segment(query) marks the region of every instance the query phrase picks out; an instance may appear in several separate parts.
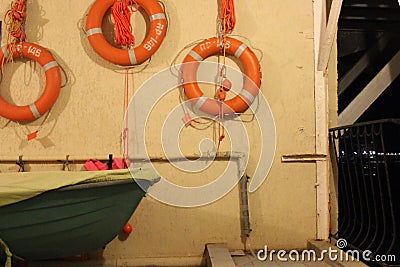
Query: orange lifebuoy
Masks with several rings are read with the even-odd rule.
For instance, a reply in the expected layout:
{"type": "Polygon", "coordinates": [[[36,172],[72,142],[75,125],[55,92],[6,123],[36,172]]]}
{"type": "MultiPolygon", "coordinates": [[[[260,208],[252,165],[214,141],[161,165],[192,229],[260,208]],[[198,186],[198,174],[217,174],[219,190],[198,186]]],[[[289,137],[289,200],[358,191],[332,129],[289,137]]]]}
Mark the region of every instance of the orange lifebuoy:
{"type": "MultiPolygon", "coordinates": [[[[18,44],[15,52],[14,50],[12,57],[15,58],[21,57],[28,58],[37,62],[40,64],[45,72],[46,81],[46,85],[42,94],[35,102],[29,105],[21,106],[12,105],[6,101],[0,96],[0,116],[4,117],[10,120],[17,121],[29,121],[37,119],[48,111],[55,103],[59,95],[61,87],[61,72],[58,64],[50,52],[46,49],[36,44],[24,42],[22,44],[18,44]]],[[[0,63],[10,56],[10,47],[2,46],[0,53],[0,63]]]]}
{"type": "Polygon", "coordinates": [[[184,59],[181,71],[182,73],[183,86],[185,94],[189,100],[192,99],[196,108],[209,114],[218,115],[221,111],[228,114],[244,112],[251,104],[258,95],[260,88],[262,75],[260,69],[260,65],[256,56],[250,48],[240,41],[230,37],[226,37],[224,42],[226,54],[234,56],[240,60],[243,65],[245,77],[243,88],[238,95],[231,99],[221,102],[217,100],[205,97],[197,82],[197,72],[200,62],[212,55],[221,53],[221,39],[217,38],[211,38],[203,41],[195,46],[184,59]]]}
{"type": "Polygon", "coordinates": [[[144,41],[138,46],[132,49],[120,49],[107,42],[102,33],[102,20],[107,10],[113,5],[116,0],[97,0],[93,5],[89,11],[86,23],[86,34],[91,45],[96,53],[106,60],[118,65],[125,66],[141,64],[152,56],[160,46],[166,34],[167,22],[165,14],[162,8],[158,2],[154,0],[135,0],[144,10],[149,17],[150,21],[149,32],[144,41]]]}

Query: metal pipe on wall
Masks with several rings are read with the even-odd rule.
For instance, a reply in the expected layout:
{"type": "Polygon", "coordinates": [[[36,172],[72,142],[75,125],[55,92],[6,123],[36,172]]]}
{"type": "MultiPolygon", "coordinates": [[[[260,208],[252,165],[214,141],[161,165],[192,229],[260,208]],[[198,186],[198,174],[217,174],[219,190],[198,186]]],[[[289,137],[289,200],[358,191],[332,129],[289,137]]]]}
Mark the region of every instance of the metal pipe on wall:
{"type": "Polygon", "coordinates": [[[239,182],[239,191],[240,211],[241,233],[242,242],[246,246],[246,242],[252,230],[250,224],[249,204],[248,197],[248,182],[249,176],[248,178],[247,173],[245,173],[241,178],[239,182]]]}
{"type": "MultiPolygon", "coordinates": [[[[107,157],[100,158],[95,156],[79,156],[67,155],[64,157],[46,157],[28,156],[18,155],[20,156],[12,157],[9,156],[5,157],[0,156],[0,164],[13,164],[21,160],[27,164],[60,164],[58,163],[68,162],[72,164],[81,164],[85,163],[89,159],[95,159],[101,161],[107,161],[111,158],[107,157]]],[[[208,160],[212,159],[219,160],[230,160],[228,159],[239,160],[244,158],[245,154],[241,152],[217,152],[215,156],[211,155],[202,156],[194,154],[184,157],[160,157],[138,158],[132,158],[129,160],[136,162],[170,162],[186,160],[194,160],[201,159],[208,160]]]]}

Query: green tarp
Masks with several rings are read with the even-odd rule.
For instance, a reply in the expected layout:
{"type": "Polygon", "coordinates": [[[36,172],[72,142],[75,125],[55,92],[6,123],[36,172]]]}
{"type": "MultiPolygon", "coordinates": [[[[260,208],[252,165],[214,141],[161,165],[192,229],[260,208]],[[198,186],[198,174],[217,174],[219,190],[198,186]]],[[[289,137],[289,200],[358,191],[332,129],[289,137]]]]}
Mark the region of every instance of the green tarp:
{"type": "Polygon", "coordinates": [[[118,170],[96,171],[84,171],[80,172],[60,171],[38,172],[1,173],[0,174],[0,206],[2,206],[21,201],[35,196],[47,191],[57,189],[65,186],[78,184],[81,183],[86,183],[135,178],[149,180],[156,180],[160,177],[153,169],[141,168],[137,168],[130,171],[126,169],[118,170]]]}

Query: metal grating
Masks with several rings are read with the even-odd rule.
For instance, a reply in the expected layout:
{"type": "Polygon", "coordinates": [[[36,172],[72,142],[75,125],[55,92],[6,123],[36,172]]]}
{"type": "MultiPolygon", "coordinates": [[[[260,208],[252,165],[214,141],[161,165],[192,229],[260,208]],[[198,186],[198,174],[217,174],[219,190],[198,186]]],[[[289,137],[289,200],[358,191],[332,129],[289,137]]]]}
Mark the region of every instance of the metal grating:
{"type": "Polygon", "coordinates": [[[331,129],[330,134],[331,145],[335,153],[338,170],[338,189],[339,229],[335,237],[346,239],[351,249],[357,249],[362,251],[369,250],[373,252],[372,257],[379,255],[394,255],[397,261],[379,262],[383,266],[400,264],[400,144],[400,119],[376,121],[331,129]]]}

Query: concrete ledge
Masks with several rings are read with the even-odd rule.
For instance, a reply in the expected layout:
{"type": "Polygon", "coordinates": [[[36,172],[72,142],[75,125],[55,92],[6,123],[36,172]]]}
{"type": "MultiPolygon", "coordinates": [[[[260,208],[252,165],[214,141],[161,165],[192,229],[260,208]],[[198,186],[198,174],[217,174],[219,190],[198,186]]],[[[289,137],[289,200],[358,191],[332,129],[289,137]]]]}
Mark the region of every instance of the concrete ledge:
{"type": "Polygon", "coordinates": [[[92,267],[128,267],[147,266],[180,267],[178,266],[191,267],[200,266],[202,262],[203,256],[183,257],[175,256],[177,257],[172,257],[144,258],[144,257],[128,259],[120,258],[97,259],[95,258],[84,261],[33,261],[28,263],[29,267],[92,267]]]}
{"type": "Polygon", "coordinates": [[[207,244],[206,247],[205,256],[206,266],[209,267],[234,267],[236,266],[232,258],[230,253],[225,244],[207,244]]]}

